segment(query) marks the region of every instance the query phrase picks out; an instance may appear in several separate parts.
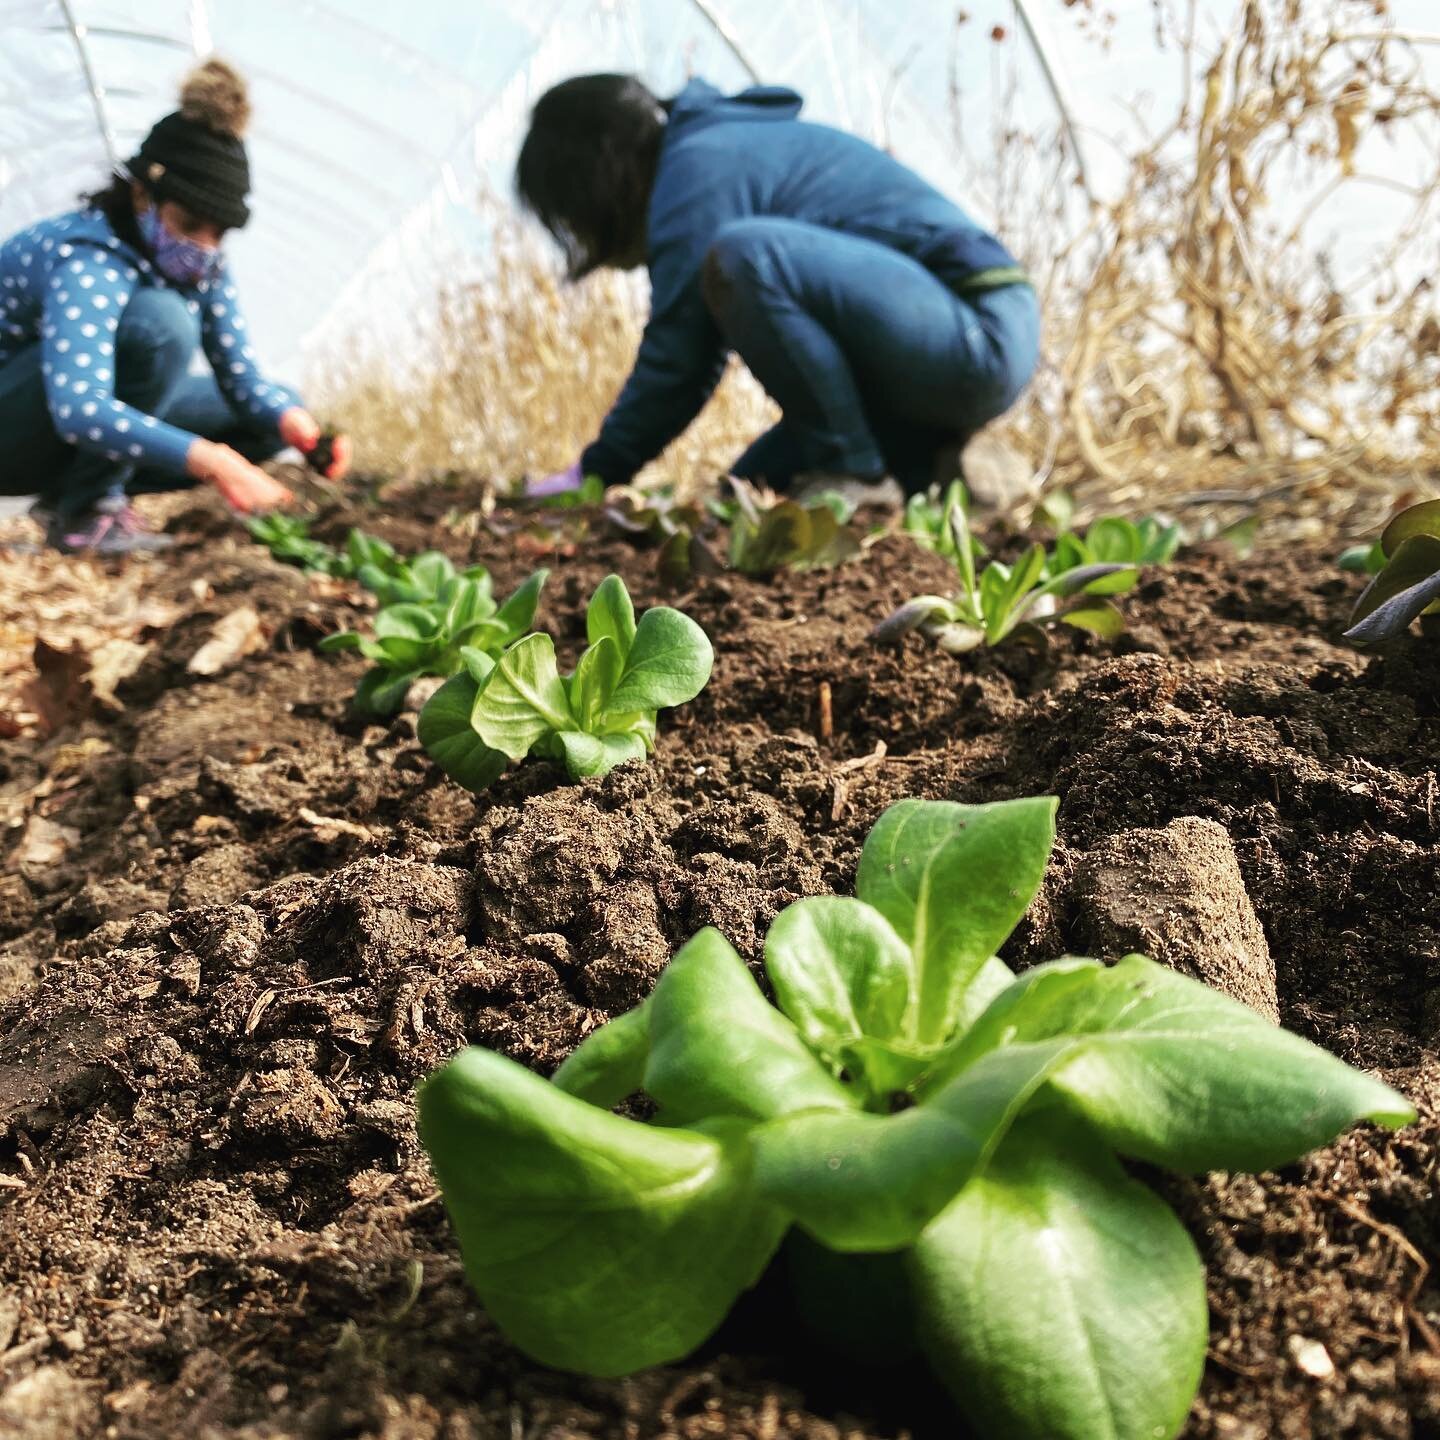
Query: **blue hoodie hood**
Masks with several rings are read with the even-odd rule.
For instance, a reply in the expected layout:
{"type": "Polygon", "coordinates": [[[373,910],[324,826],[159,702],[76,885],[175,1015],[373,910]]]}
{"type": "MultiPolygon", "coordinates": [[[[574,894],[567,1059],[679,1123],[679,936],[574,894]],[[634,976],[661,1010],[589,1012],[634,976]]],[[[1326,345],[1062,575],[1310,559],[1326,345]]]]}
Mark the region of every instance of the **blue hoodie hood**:
{"type": "Polygon", "coordinates": [[[674,133],[691,131],[707,125],[727,122],[795,120],[800,115],[804,101],[797,92],[786,87],[758,85],[729,98],[708,82],[701,79],[692,79],[666,106],[674,133]]]}

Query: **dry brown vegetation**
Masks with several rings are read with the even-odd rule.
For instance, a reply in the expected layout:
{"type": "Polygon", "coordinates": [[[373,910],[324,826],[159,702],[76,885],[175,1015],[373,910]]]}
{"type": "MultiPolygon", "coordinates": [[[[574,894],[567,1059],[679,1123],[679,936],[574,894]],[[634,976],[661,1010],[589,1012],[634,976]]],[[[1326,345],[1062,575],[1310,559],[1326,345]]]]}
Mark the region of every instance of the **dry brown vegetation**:
{"type": "MultiPolygon", "coordinates": [[[[1427,86],[1415,43],[1386,26],[1384,0],[1248,0],[1223,43],[1207,49],[1195,40],[1195,5],[1155,5],[1163,61],[1179,68],[1183,100],[1170,121],[1135,148],[1117,198],[1078,216],[1072,188],[1056,184],[1055,140],[1002,122],[998,154],[969,158],[983,192],[1038,279],[1047,310],[1047,358],[1029,399],[1005,424],[1038,471],[1092,506],[1221,505],[1240,495],[1292,531],[1337,523],[1362,532],[1436,472],[1439,323],[1425,272],[1440,153],[1440,98],[1427,86]],[[1407,189],[1392,176],[1366,173],[1367,142],[1378,136],[1421,158],[1407,201],[1413,214],[1363,277],[1344,281],[1307,222],[1363,204],[1375,185],[1407,189]]],[[[440,297],[433,364],[401,376],[377,362],[330,373],[320,381],[326,406],[354,430],[371,465],[401,475],[478,471],[506,480],[566,464],[593,432],[628,371],[643,319],[643,293],[625,277],[600,277],[574,289],[563,287],[542,247],[513,224],[501,223],[495,270],[484,283],[453,287],[440,297]]],[[[732,374],[698,424],[652,468],[651,478],[688,487],[716,475],[763,423],[767,403],[746,374],[732,374]]]]}

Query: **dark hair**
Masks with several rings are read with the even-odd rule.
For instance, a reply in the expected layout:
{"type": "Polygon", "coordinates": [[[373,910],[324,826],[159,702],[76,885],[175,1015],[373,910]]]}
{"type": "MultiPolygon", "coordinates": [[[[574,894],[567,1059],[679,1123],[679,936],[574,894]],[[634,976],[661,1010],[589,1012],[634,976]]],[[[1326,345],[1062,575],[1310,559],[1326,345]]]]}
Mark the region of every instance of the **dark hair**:
{"type": "Polygon", "coordinates": [[[148,253],[139,231],[135,213],[132,180],[116,173],[105,187],[81,196],[82,203],[103,213],[117,237],[124,243],[143,254],[148,253]]]}
{"type": "Polygon", "coordinates": [[[616,264],[643,253],[648,207],[666,121],[665,106],[633,75],[598,74],[573,78],[550,89],[536,104],[516,168],[516,188],[522,204],[540,220],[564,251],[571,279],[577,279],[602,266],[616,264]]]}

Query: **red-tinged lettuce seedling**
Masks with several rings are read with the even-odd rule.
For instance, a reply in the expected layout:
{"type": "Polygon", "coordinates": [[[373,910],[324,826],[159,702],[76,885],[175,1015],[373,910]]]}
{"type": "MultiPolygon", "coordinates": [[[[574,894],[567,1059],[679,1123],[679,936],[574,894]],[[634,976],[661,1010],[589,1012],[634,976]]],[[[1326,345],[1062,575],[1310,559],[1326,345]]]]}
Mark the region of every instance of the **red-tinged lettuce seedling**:
{"type": "Polygon", "coordinates": [[[1356,604],[1346,638],[1358,646],[1369,645],[1402,634],[1419,615],[1440,611],[1440,500],[1430,500],[1405,509],[1390,521],[1378,543],[1384,561],[1356,604]]]}
{"type": "Polygon", "coordinates": [[[1015,976],[994,954],[1036,895],[1053,842],[1053,799],[973,806],[906,799],[884,813],[865,843],[854,897],[802,899],[775,918],[764,947],[775,1006],[721,933],[703,929],[672,959],[645,1003],[591,1034],[548,1081],[490,1050],[468,1048],[421,1087],[420,1124],[474,1288],[509,1338],[540,1363],[606,1377],[676,1360],[703,1343],[784,1244],[797,1305],[870,1357],[922,1351],[979,1433],[1021,1440],[1164,1440],[1180,1430],[1202,1374],[1208,1330],[1203,1267],[1186,1229],[1124,1160],[1186,1172],[1265,1169],[1291,1161],[1363,1119],[1398,1127],[1415,1114],[1402,1096],[1224,996],[1137,955],[1112,966],[1068,957],[1015,976]],[[636,1091],[655,1105],[651,1124],[610,1113],[636,1091]]]}
{"type": "Polygon", "coordinates": [[[448,677],[497,655],[530,628],[548,571],[536,571],[500,606],[494,601],[489,574],[481,566],[459,574],[444,556],[423,556],[387,578],[396,588],[385,593],[422,596],[418,599],[395,598],[382,605],[375,618],[373,637],[347,631],[328,637],[318,646],[323,652],[356,650],[373,663],[358,685],[354,702],[358,711],[381,716],[395,713],[413,682],[424,676],[448,677]]]}
{"type": "Polygon", "coordinates": [[[657,711],[689,702],[706,686],[714,655],[709,639],[695,622],[674,608],[659,606],[646,610],[637,621],[624,581],[612,574],[598,585],[587,610],[587,646],[571,675],[559,674],[552,637],[542,633],[526,635],[497,658],[471,651],[464,652],[464,669],[441,687],[421,711],[418,737],[446,774],[475,792],[491,784],[509,763],[533,754],[564,762],[571,779],[604,774],[624,761],[645,759],[655,745],[657,711]]]}

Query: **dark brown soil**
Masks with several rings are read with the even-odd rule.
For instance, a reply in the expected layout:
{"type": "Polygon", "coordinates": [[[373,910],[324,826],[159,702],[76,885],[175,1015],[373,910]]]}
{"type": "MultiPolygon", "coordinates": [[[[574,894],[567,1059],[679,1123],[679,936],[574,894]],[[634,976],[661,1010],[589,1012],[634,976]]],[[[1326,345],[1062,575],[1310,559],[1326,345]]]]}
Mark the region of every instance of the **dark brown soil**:
{"type": "MultiPolygon", "coordinates": [[[[73,834],[65,859],[0,880],[0,1431],[43,1437],[455,1440],[724,1436],[829,1440],[954,1434],[918,1387],[844,1381],[792,1346],[763,1288],[691,1362],[604,1384],[542,1370],[512,1351],[469,1293],[412,1124],[412,1086],[467,1041],[549,1071],[588,1030],[642,997],[675,947],[701,925],[717,924],[752,962],[773,914],[798,896],[850,888],[862,838],[882,808],[905,794],[975,801],[1046,792],[1060,795],[1060,842],[1044,892],[1008,947],[1014,964],[1123,942],[1152,881],[1170,908],[1152,940],[1178,965],[1230,963],[1184,954],[1215,914],[1248,971],[1233,984],[1278,1007],[1284,1023],[1413,1096],[1423,1119],[1397,1136],[1362,1129],[1280,1174],[1156,1180],[1192,1230],[1210,1269],[1212,1358],[1186,1435],[1221,1440],[1354,1436],[1413,1440],[1440,1435],[1440,1204],[1435,1183],[1440,1124],[1440,646],[1417,636],[1368,661],[1338,642],[1354,582],[1334,572],[1328,551],[1190,552],[1127,599],[1130,633],[1110,648],[1074,635],[1045,657],[1017,649],[955,661],[914,640],[888,653],[865,644],[867,628],[907,595],[943,583],[944,566],[891,538],[839,572],[706,582],[682,602],[716,641],[715,681],[695,704],[665,719],[655,762],[572,787],[544,764],[513,771],[480,799],[438,778],[414,739],[414,716],[366,726],[345,710],[358,665],[311,651],[315,636],[350,623],[361,597],[307,583],[244,542],[212,534],[157,566],[155,583],[189,612],[122,692],[124,715],[84,720],[46,744],[0,747],[0,785],[73,834]],[[184,664],[219,617],[244,601],[265,618],[271,643],[213,680],[187,674],[184,664]],[[821,735],[822,690],[828,689],[834,734],[821,735]]],[[[589,536],[553,572],[541,613],[566,654],[579,646],[589,589],[617,567],[643,603],[658,599],[649,555],[589,536]]],[[[370,529],[490,563],[502,590],[527,574],[543,546],[507,533],[464,540],[438,523],[457,497],[442,494],[370,529]]]]}

